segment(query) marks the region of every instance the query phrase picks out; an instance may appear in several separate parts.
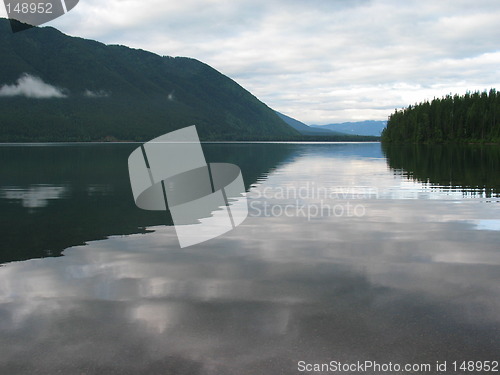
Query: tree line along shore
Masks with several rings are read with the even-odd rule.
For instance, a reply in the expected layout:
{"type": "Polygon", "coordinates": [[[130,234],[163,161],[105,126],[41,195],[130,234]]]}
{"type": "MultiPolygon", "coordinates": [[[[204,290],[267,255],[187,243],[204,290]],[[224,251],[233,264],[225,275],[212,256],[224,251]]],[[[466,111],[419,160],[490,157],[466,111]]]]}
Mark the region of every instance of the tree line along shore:
{"type": "Polygon", "coordinates": [[[389,117],[386,127],[381,136],[382,142],[391,143],[500,143],[500,93],[493,89],[481,92],[468,92],[464,95],[448,95],[442,98],[435,98],[431,101],[425,101],[394,112],[389,117]]]}

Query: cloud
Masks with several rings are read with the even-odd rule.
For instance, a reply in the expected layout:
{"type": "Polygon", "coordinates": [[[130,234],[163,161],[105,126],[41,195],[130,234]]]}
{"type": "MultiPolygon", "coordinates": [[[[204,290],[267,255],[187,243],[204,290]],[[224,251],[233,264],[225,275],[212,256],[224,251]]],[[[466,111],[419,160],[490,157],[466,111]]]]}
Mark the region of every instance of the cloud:
{"type": "Polygon", "coordinates": [[[49,98],[64,98],[66,96],[61,89],[46,83],[39,78],[25,73],[17,80],[16,84],[10,85],[6,84],[0,87],[0,96],[12,97],[15,96],[24,96],[30,98],[44,99],[49,98]]]}
{"type": "Polygon", "coordinates": [[[411,1],[385,0],[356,1],[242,0],[187,0],[180,2],[149,1],[147,6],[137,0],[124,1],[114,0],[105,1],[89,0],[79,4],[78,9],[54,21],[53,25],[70,34],[152,51],[161,55],[193,57],[207,63],[235,80],[270,106],[308,123],[323,123],[367,119],[385,119],[394,109],[445,94],[500,87],[500,56],[498,42],[500,35],[500,2],[493,0],[438,2],[431,0],[411,1]]]}
{"type": "Polygon", "coordinates": [[[100,98],[109,97],[110,95],[110,93],[104,90],[93,91],[88,89],[84,91],[84,96],[91,98],[100,98]]]}

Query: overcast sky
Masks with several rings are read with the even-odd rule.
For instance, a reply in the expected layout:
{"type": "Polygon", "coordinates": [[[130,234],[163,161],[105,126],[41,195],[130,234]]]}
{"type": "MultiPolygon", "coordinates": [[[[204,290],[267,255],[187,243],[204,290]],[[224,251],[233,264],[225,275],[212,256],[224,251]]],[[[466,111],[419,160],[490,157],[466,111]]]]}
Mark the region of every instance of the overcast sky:
{"type": "Polygon", "coordinates": [[[179,0],[80,0],[78,6],[64,16],[48,24],[70,35],[94,39],[109,44],[121,44],[165,55],[193,57],[207,63],[235,80],[271,107],[309,124],[320,124],[371,119],[384,120],[396,108],[449,93],[464,93],[468,90],[500,89],[500,0],[414,0],[179,0]]]}

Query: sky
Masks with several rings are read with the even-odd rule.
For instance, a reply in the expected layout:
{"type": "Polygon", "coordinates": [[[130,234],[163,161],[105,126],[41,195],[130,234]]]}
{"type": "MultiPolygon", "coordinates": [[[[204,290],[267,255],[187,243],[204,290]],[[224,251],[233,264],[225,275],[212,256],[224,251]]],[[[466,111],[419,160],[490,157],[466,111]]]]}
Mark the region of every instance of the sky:
{"type": "MultiPolygon", "coordinates": [[[[272,108],[309,124],[325,124],[349,121],[384,120],[397,108],[445,95],[500,87],[500,1],[496,0],[417,0],[171,0],[80,0],[79,4],[65,15],[47,24],[69,35],[93,39],[109,44],[119,44],[147,50],[161,55],[193,57],[208,64],[236,81],[272,108]]],[[[6,17],[5,9],[1,7],[1,17],[6,17]]]]}

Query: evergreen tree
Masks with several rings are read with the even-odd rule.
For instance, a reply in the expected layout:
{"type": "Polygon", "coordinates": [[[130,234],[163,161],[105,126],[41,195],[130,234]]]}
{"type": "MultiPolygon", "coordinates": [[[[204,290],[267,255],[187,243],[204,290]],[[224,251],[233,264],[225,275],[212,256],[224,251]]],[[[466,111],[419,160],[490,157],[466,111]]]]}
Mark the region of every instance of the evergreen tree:
{"type": "Polygon", "coordinates": [[[489,91],[469,93],[462,96],[456,95],[448,95],[442,98],[434,98],[431,102],[425,101],[395,112],[389,116],[387,126],[382,135],[382,142],[431,143],[472,142],[500,142],[500,94],[493,88],[489,91]]]}

